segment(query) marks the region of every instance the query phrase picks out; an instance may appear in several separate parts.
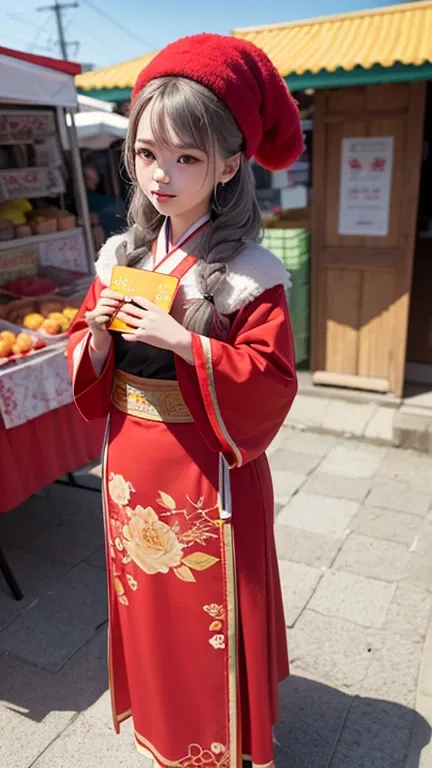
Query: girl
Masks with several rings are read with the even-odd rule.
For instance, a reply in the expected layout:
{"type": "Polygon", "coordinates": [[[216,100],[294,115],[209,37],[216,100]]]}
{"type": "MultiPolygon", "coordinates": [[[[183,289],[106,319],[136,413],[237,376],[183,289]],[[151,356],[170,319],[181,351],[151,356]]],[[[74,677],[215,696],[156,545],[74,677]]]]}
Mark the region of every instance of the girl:
{"type": "Polygon", "coordinates": [[[285,627],[273,532],[273,496],[268,464],[264,453],[284,421],[297,390],[293,347],[285,295],[288,276],[278,259],[258,245],[261,223],[248,161],[253,156],[268,169],[285,168],[301,154],[302,140],[298,111],[283,81],[263,52],[252,45],[228,36],[200,35],[175,42],[162,51],[139,76],[134,91],[125,155],[134,190],[130,210],[131,229],[110,239],[100,251],[96,277],[70,334],[69,349],[76,405],[87,420],[108,416],[104,461],[104,507],[109,597],[109,677],[115,728],[132,715],[137,748],[161,768],[240,768],[244,759],[257,768],[274,767],[272,727],[277,718],[277,683],[288,675],[285,627]],[[181,283],[170,315],[143,298],[133,302],[107,288],[116,263],[179,277],[181,283]],[[106,330],[114,313],[131,328],[124,335],[106,330]]]}

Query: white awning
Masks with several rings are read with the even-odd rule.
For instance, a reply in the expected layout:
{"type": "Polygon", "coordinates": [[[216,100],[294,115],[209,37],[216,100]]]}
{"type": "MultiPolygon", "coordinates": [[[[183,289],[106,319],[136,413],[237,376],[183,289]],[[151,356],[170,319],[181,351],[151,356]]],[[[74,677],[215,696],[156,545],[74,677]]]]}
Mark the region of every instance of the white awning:
{"type": "MultiPolygon", "coordinates": [[[[82,112],[74,114],[74,121],[78,137],[78,143],[81,148],[97,150],[98,149],[105,149],[116,140],[125,138],[128,125],[128,118],[114,113],[95,112],[82,112]]],[[[71,125],[71,117],[67,114],[67,124],[71,125]]]]}
{"type": "Polygon", "coordinates": [[[60,71],[37,65],[18,58],[0,54],[0,101],[72,108],[77,108],[77,94],[73,76],[60,71]]]}

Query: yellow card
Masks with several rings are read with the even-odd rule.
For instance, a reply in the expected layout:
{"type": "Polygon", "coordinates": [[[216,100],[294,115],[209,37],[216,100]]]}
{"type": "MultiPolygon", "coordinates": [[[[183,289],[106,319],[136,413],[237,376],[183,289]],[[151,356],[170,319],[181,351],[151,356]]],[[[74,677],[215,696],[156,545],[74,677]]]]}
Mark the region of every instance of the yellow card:
{"type": "MultiPolygon", "coordinates": [[[[179,279],[170,275],[165,275],[155,272],[117,265],[113,267],[111,279],[110,288],[130,298],[139,297],[146,298],[168,313],[170,312],[179,284],[179,279]]],[[[132,330],[126,323],[114,316],[109,326],[110,330],[119,331],[132,330]]]]}

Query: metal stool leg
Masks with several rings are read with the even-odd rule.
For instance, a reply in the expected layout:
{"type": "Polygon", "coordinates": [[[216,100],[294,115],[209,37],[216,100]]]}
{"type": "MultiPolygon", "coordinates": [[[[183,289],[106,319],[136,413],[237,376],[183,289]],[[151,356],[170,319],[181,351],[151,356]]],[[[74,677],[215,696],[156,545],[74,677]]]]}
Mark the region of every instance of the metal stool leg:
{"type": "Polygon", "coordinates": [[[0,546],[0,569],[15,599],[19,600],[23,599],[24,595],[17,582],[11,569],[9,564],[3,551],[0,546]]]}

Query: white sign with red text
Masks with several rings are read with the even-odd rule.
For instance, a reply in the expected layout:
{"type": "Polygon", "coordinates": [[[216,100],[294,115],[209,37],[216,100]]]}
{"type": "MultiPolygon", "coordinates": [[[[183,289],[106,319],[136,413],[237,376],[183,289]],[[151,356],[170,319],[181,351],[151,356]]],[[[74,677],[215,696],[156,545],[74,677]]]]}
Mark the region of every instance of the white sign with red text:
{"type": "Polygon", "coordinates": [[[377,137],[375,138],[343,138],[342,143],[340,187],[339,220],[338,231],[340,235],[369,236],[388,236],[393,165],[394,137],[377,137]]]}

